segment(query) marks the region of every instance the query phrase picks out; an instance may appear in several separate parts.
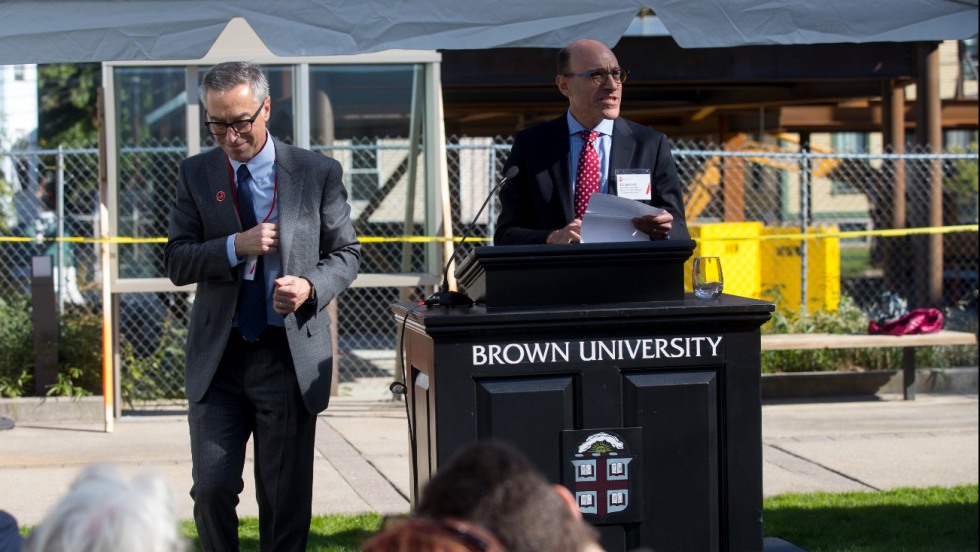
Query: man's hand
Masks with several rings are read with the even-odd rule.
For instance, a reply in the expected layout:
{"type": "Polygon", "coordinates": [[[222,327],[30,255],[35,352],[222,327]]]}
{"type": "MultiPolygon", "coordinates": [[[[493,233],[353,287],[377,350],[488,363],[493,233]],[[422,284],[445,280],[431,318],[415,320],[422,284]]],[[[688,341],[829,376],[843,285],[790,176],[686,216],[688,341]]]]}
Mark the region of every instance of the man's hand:
{"type": "Polygon", "coordinates": [[[672,226],[673,217],[668,211],[664,210],[659,215],[647,215],[640,217],[634,217],[631,221],[638,230],[645,233],[654,239],[661,239],[666,237],[672,226]]]}
{"type": "Polygon", "coordinates": [[[281,315],[285,315],[296,310],[311,297],[312,287],[307,279],[300,277],[286,275],[275,280],[275,289],[273,293],[273,306],[275,311],[281,315]]]}
{"type": "Polygon", "coordinates": [[[570,222],[567,226],[561,229],[553,231],[547,237],[546,243],[551,244],[562,244],[579,243],[581,240],[581,220],[577,218],[570,222]]]}
{"type": "Polygon", "coordinates": [[[279,244],[278,230],[277,226],[271,223],[261,223],[246,231],[238,233],[235,237],[235,252],[237,256],[242,257],[250,255],[264,255],[271,252],[277,252],[279,244]]]}

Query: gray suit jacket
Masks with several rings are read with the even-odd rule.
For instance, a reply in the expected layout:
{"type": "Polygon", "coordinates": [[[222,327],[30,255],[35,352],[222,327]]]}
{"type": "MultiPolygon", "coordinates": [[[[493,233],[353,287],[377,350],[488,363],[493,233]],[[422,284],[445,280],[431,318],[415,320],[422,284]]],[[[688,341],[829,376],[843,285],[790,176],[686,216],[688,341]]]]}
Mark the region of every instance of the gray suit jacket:
{"type": "MultiPolygon", "coordinates": [[[[330,321],[325,308],[331,299],[349,286],[357,275],[360,259],[360,246],[349,217],[350,208],[342,181],[342,168],[336,160],[273,140],[276,150],[277,197],[282,274],[307,278],[316,290],[316,304],[307,304],[284,318],[289,345],[304,403],[309,412],[317,413],[326,408],[329,400],[333,356],[329,328],[330,321]]],[[[221,149],[216,149],[184,159],[179,168],[176,197],[171,214],[165,260],[167,274],[176,285],[197,284],[186,348],[185,393],[190,401],[200,401],[209,387],[230,336],[237,305],[241,270],[229,267],[225,248],[227,236],[243,230],[234,205],[227,157],[221,149]]]]}
{"type": "MultiPolygon", "coordinates": [[[[570,164],[569,130],[565,114],[558,118],[518,133],[505,167],[516,166],[521,170],[500,190],[501,209],[493,239],[496,245],[543,244],[551,231],[565,227],[574,217],[570,164]]],[[[616,194],[615,169],[642,168],[651,170],[651,200],[643,202],[669,211],[674,218],[671,230],[665,239],[689,239],[684,212],[682,192],[675,162],[670,151],[668,137],[662,133],[620,117],[614,120],[609,166],[609,193],[616,194]]]]}

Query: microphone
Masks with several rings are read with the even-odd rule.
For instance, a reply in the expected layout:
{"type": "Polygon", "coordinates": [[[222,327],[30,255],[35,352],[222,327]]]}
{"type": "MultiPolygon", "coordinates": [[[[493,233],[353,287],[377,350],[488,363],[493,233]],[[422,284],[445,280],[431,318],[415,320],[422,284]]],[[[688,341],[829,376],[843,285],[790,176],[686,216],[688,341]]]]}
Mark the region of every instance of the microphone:
{"type": "Polygon", "coordinates": [[[429,307],[435,306],[456,307],[472,306],[474,301],[464,293],[449,290],[448,275],[450,266],[457,256],[463,243],[473,230],[479,217],[495,193],[508,181],[516,176],[520,169],[516,166],[511,166],[505,173],[503,177],[490,192],[477,213],[467,227],[464,233],[445,266],[443,276],[443,280],[440,290],[427,297],[423,303],[429,307]]]}

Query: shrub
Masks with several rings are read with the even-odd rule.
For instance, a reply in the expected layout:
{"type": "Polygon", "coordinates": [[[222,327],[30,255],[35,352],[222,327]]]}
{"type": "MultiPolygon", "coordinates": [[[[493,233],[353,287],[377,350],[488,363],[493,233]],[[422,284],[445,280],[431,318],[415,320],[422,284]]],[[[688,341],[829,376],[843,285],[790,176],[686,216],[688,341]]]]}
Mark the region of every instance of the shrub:
{"type": "Polygon", "coordinates": [[[174,380],[174,372],[178,381],[183,381],[184,344],[186,340],[187,327],[168,311],[161,322],[159,343],[149,355],[139,355],[129,340],[123,340],[121,388],[123,401],[132,407],[135,402],[162,399],[184,399],[182,387],[175,392],[168,383],[174,380]]]}
{"type": "MultiPolygon", "coordinates": [[[[762,373],[777,373],[823,371],[856,371],[894,369],[900,368],[902,361],[902,348],[876,348],[872,349],[852,349],[765,351],[761,353],[762,373]]],[[[858,308],[850,297],[842,295],[838,312],[817,311],[805,317],[795,311],[777,308],[771,319],[762,329],[762,334],[811,333],[850,334],[866,334],[870,318],[858,308]]],[[[916,349],[916,365],[937,368],[977,365],[977,346],[938,346],[934,347],[921,347],[916,349]]],[[[972,326],[968,331],[976,331],[976,319],[974,315],[972,326]]],[[[772,296],[778,306],[779,295],[777,290],[772,296]]]]}
{"type": "Polygon", "coordinates": [[[29,387],[34,367],[34,357],[32,335],[31,309],[26,296],[21,295],[6,297],[0,296],[0,365],[0,397],[17,397],[32,392],[29,387]]]}
{"type": "Polygon", "coordinates": [[[99,314],[86,312],[75,306],[66,306],[60,322],[59,352],[59,383],[49,389],[48,395],[76,397],[102,393],[102,320],[99,314]]]}
{"type": "MultiPolygon", "coordinates": [[[[46,395],[76,397],[101,392],[101,372],[102,362],[101,339],[101,320],[98,315],[85,312],[73,307],[68,307],[59,320],[58,365],[58,381],[48,387],[46,395]]],[[[0,297],[0,319],[3,323],[0,327],[0,396],[5,397],[33,396],[34,351],[32,311],[28,294],[0,297]]]]}

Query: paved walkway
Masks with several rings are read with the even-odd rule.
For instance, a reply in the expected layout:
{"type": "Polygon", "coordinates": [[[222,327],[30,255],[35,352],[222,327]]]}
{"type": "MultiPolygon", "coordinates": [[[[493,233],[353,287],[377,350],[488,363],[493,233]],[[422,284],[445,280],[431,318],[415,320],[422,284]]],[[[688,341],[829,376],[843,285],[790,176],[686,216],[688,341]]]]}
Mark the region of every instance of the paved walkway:
{"type": "MultiPolygon", "coordinates": [[[[946,486],[978,483],[978,401],[976,395],[919,395],[916,401],[903,401],[896,395],[876,399],[768,403],[763,406],[764,492],[766,496],[790,492],[875,490],[906,486],[946,486]]],[[[149,471],[167,476],[179,496],[181,517],[191,519],[190,462],[186,417],[179,407],[118,419],[112,433],[103,433],[101,424],[37,422],[17,424],[15,428],[0,432],[0,508],[10,512],[24,525],[35,525],[63,493],[84,465],[94,462],[115,462],[127,475],[149,471]]],[[[392,402],[384,380],[370,380],[344,387],[349,396],[336,397],[318,421],[313,508],[315,514],[364,512],[397,513],[408,511],[409,459],[404,403],[392,402]]],[[[242,516],[257,516],[250,468],[246,468],[246,489],[239,509],[242,516]]]]}

